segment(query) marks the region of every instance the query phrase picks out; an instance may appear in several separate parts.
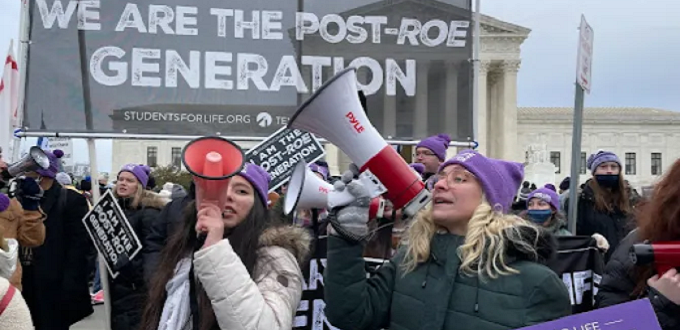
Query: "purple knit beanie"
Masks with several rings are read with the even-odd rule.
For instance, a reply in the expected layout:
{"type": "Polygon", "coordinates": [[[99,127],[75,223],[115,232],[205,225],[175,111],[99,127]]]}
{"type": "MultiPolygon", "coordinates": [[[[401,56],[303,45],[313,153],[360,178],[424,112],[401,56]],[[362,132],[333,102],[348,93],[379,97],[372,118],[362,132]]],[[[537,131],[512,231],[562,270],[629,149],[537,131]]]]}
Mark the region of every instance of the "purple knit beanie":
{"type": "Polygon", "coordinates": [[[446,152],[449,146],[451,139],[449,135],[445,134],[437,134],[439,135],[429,137],[421,141],[417,144],[416,148],[424,147],[430,150],[441,160],[439,161],[444,161],[446,157],[446,152]]]}
{"type": "Polygon", "coordinates": [[[439,171],[442,171],[445,167],[456,164],[461,166],[473,174],[481,184],[487,200],[495,210],[505,213],[509,211],[515,195],[522,181],[524,174],[524,169],[523,165],[519,163],[489,158],[486,157],[474,150],[464,150],[445,162],[440,166],[439,171]]]}
{"type": "Polygon", "coordinates": [[[0,212],[3,212],[8,209],[10,204],[10,200],[8,196],[4,194],[0,193],[0,212]]]}
{"type": "Polygon", "coordinates": [[[615,162],[621,166],[621,162],[617,155],[608,151],[600,150],[595,153],[590,155],[587,161],[587,166],[590,170],[593,175],[595,171],[602,163],[609,162],[615,162]]]}
{"type": "Polygon", "coordinates": [[[261,167],[255,164],[251,163],[246,163],[239,175],[244,178],[252,184],[259,197],[263,203],[266,208],[268,204],[268,196],[269,184],[271,180],[270,174],[261,167]]]}
{"type": "Polygon", "coordinates": [[[49,167],[46,169],[39,169],[35,171],[41,176],[54,179],[61,168],[60,159],[64,155],[63,151],[57,149],[53,151],[44,151],[49,161],[49,167]]]}
{"type": "Polygon", "coordinates": [[[550,204],[552,208],[556,211],[560,210],[560,205],[559,196],[556,192],[553,185],[547,184],[545,187],[532,191],[528,196],[526,200],[527,206],[532,198],[538,198],[543,201],[550,204]]]}
{"type": "Polygon", "coordinates": [[[128,172],[134,175],[142,186],[144,189],[147,185],[149,179],[150,169],[148,166],[137,164],[127,164],[122,167],[118,174],[118,176],[123,172],[128,172]]]}
{"type": "Polygon", "coordinates": [[[309,163],[309,167],[313,172],[321,174],[324,180],[328,180],[329,171],[328,168],[321,166],[315,163],[311,163],[310,165],[309,163]]]}
{"type": "Polygon", "coordinates": [[[423,164],[419,163],[412,163],[408,165],[412,168],[422,176],[424,172],[425,168],[425,167],[423,164]]]}

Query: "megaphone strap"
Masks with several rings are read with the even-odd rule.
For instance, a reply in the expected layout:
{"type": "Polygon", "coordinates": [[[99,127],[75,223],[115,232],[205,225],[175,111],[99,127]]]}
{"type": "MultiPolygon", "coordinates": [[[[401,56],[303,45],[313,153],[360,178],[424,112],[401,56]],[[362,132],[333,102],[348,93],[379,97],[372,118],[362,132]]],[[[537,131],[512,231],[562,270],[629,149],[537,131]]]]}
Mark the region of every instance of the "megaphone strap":
{"type": "Polygon", "coordinates": [[[337,219],[334,213],[328,215],[328,221],[337,235],[349,241],[356,243],[365,243],[371,240],[376,233],[382,229],[393,224],[392,220],[384,223],[379,223],[377,227],[373,229],[368,231],[366,235],[357,235],[352,233],[344,228],[337,219]]]}

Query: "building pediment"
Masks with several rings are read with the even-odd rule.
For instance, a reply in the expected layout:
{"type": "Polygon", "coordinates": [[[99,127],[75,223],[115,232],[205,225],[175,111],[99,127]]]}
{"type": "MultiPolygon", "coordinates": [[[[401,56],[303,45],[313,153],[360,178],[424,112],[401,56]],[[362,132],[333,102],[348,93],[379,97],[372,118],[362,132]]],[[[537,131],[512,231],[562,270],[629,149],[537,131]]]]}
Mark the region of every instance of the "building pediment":
{"type": "Polygon", "coordinates": [[[354,8],[339,14],[344,17],[356,15],[360,16],[381,15],[385,15],[391,13],[397,13],[401,15],[405,13],[409,13],[414,16],[418,17],[429,12],[440,16],[444,13],[458,16],[462,18],[469,16],[469,11],[463,8],[439,1],[435,0],[383,0],[366,5],[354,8]]]}
{"type": "MultiPolygon", "coordinates": [[[[352,9],[339,14],[341,16],[346,17],[356,15],[362,16],[375,15],[388,15],[392,13],[399,16],[404,16],[405,12],[417,17],[423,16],[427,17],[429,12],[434,16],[441,17],[444,12],[456,17],[463,19],[469,16],[470,12],[466,9],[445,2],[434,0],[384,0],[352,9]]],[[[492,36],[527,37],[531,30],[527,28],[500,20],[487,15],[482,15],[480,22],[482,32],[482,36],[492,36]]]]}
{"type": "Polygon", "coordinates": [[[487,15],[482,15],[480,22],[483,37],[488,36],[504,36],[527,37],[531,31],[531,29],[510,23],[503,21],[487,15]]]}

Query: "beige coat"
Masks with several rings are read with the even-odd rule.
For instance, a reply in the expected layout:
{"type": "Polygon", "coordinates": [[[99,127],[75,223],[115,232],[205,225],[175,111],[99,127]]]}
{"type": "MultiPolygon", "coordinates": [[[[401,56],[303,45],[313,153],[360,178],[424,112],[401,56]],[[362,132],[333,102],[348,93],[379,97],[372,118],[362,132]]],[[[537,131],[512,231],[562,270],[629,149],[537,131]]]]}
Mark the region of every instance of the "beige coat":
{"type": "Polygon", "coordinates": [[[277,330],[292,329],[295,312],[301,299],[303,278],[299,263],[304,261],[309,253],[310,235],[302,228],[290,226],[268,229],[260,238],[259,258],[254,271],[256,280],[252,279],[227,239],[197,252],[194,257],[195,272],[210,299],[220,330],[277,330]]]}
{"type": "MultiPolygon", "coordinates": [[[[10,201],[10,206],[4,211],[0,213],[0,235],[6,239],[12,238],[17,240],[20,246],[28,248],[37,247],[43,244],[45,237],[45,228],[43,222],[46,217],[41,211],[25,211],[16,199],[12,198],[10,201]]],[[[20,290],[22,289],[21,283],[22,273],[21,266],[17,260],[17,268],[10,280],[11,284],[20,290]]]]}

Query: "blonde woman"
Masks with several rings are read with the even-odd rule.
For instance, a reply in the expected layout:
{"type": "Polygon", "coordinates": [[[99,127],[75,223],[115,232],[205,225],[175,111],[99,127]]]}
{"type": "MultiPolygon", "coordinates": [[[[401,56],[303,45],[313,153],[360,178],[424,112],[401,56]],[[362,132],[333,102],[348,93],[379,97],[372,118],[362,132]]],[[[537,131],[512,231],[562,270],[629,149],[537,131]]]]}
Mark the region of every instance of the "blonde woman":
{"type": "Polygon", "coordinates": [[[368,219],[368,195],[365,188],[355,181],[350,182],[351,173],[345,174],[336,189],[348,189],[357,199],[348,206],[334,211],[328,244],[327,268],[324,278],[325,285],[326,315],[331,324],[343,330],[381,329],[404,330],[416,329],[475,330],[515,329],[556,319],[571,314],[570,300],[565,285],[550,269],[543,265],[555,250],[555,243],[549,233],[518,217],[507,214],[523,176],[522,164],[490,159],[470,149],[441,164],[435,180],[432,205],[418,215],[407,233],[408,245],[402,245],[394,258],[367,280],[361,255],[363,249],[356,239],[364,237],[368,231],[365,224],[368,219]]]}
{"type": "Polygon", "coordinates": [[[148,252],[149,237],[162,231],[163,222],[159,219],[160,211],[168,201],[157,194],[145,189],[149,179],[150,170],[146,165],[129,164],[122,167],[117,176],[117,181],[113,193],[143,246],[142,251],[129,262],[120,262],[119,269],[120,275],[114,279],[109,278],[111,299],[111,330],[136,329],[140,323],[149,283],[158,263],[158,255],[148,252]]]}

